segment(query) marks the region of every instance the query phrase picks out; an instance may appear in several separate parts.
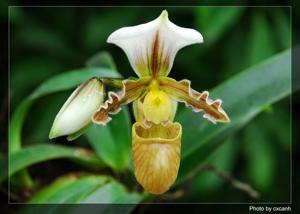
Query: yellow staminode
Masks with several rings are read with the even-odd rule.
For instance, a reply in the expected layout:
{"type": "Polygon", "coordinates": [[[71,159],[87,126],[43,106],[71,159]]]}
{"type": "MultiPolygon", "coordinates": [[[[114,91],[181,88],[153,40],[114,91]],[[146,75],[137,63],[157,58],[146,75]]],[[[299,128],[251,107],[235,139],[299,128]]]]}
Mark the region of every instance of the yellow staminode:
{"type": "Polygon", "coordinates": [[[146,96],[143,103],[143,111],[147,121],[150,121],[156,124],[166,121],[169,119],[172,112],[172,105],[170,97],[164,92],[162,90],[156,89],[151,89],[146,96]]]}

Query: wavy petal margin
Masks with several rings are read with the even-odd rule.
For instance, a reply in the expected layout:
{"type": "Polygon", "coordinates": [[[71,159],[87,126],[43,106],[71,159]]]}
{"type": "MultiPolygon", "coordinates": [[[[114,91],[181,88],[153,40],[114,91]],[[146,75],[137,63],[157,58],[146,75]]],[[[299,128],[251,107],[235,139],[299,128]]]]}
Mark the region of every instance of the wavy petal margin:
{"type": "Polygon", "coordinates": [[[191,88],[191,82],[185,79],[178,82],[174,79],[166,77],[162,77],[158,79],[161,90],[165,91],[170,96],[174,99],[180,102],[184,102],[188,106],[192,108],[194,112],[204,111],[203,117],[214,123],[221,122],[225,123],[230,122],[230,120],[226,113],[221,106],[222,100],[219,99],[213,100],[209,98],[209,92],[205,91],[201,93],[191,88]]]}
{"type": "Polygon", "coordinates": [[[109,92],[108,94],[108,98],[103,105],[101,105],[97,111],[93,114],[92,118],[92,122],[98,124],[106,125],[111,119],[111,117],[109,117],[109,114],[116,114],[121,110],[121,106],[129,103],[136,99],[144,93],[146,88],[149,84],[150,80],[150,78],[144,77],[145,78],[141,78],[138,80],[123,80],[122,82],[123,86],[121,90],[118,92],[109,92]]]}

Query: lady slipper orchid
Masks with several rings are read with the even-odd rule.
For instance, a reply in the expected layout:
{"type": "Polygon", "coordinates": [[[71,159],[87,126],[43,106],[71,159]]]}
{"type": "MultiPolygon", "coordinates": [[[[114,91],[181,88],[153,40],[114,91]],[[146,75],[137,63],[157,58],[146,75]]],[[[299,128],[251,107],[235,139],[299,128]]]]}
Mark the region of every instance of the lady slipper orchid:
{"type": "MultiPolygon", "coordinates": [[[[188,45],[204,42],[201,34],[195,30],[180,27],[169,21],[167,11],[163,11],[159,17],[153,21],[136,26],[122,28],[112,33],[107,41],[116,45],[123,49],[127,56],[132,67],[139,78],[135,80],[129,79],[124,80],[104,78],[98,78],[99,97],[95,98],[95,92],[91,89],[78,90],[90,86],[80,86],[71,96],[58,114],[54,122],[52,137],[71,134],[80,130],[87,124],[90,116],[93,123],[105,125],[111,120],[110,116],[118,113],[123,105],[133,102],[133,110],[136,121],[132,127],[132,151],[134,166],[134,171],[137,181],[149,192],[155,194],[161,194],[167,191],[176,179],[180,163],[180,153],[182,129],[180,124],[173,121],[176,111],[178,102],[183,102],[195,112],[204,111],[204,117],[213,123],[220,122],[230,122],[229,118],[221,106],[221,99],[211,100],[207,91],[201,93],[191,88],[191,84],[189,80],[180,81],[167,77],[172,67],[175,56],[178,50],[188,45]],[[100,83],[111,85],[121,89],[117,92],[109,92],[107,100],[102,104],[102,91],[100,83]],[[91,107],[85,105],[74,107],[72,102],[76,102],[77,96],[88,97],[96,100],[90,103],[91,107]],[[75,118],[82,116],[74,112],[78,110],[79,112],[87,111],[78,122],[75,118]],[[89,90],[92,95],[86,95],[89,90]]],[[[83,104],[78,101],[78,105],[83,104]]]]}

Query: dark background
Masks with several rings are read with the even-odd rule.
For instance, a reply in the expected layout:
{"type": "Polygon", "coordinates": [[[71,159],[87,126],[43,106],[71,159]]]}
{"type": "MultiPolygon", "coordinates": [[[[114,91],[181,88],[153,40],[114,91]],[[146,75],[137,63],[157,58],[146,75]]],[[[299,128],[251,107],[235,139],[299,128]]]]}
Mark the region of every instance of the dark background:
{"type": "MultiPolygon", "coordinates": [[[[152,20],[159,15],[162,9],[168,9],[170,20],[180,26],[195,28],[201,32],[205,42],[199,46],[193,46],[185,48],[178,53],[170,76],[178,80],[185,78],[192,80],[195,88],[199,90],[210,89],[236,73],[290,47],[291,16],[289,7],[236,7],[224,25],[224,17],[218,8],[204,7],[173,7],[167,8],[153,7],[143,8],[139,7],[105,8],[18,8],[10,9],[11,42],[10,47],[10,111],[13,112],[17,105],[43,81],[58,73],[84,66],[87,59],[100,50],[106,50],[111,53],[117,66],[119,72],[126,77],[134,75],[125,55],[118,47],[105,43],[106,39],[111,32],[123,26],[140,24],[152,20]],[[211,17],[221,16],[215,25],[210,25],[211,17]]],[[[291,128],[290,109],[290,98],[285,98],[263,112],[235,135],[230,142],[218,150],[212,158],[212,162],[222,170],[229,171],[237,177],[257,188],[262,194],[261,202],[290,202],[290,187],[289,148],[291,128]]],[[[194,179],[190,190],[182,197],[178,198],[173,202],[247,202],[251,201],[247,195],[235,189],[227,183],[209,172],[205,172],[194,179]]],[[[46,113],[58,107],[57,103],[61,103],[68,93],[62,93],[40,99],[31,109],[30,120],[27,120],[24,129],[24,146],[47,140],[47,135],[53,119],[46,113]],[[38,123],[39,131],[34,131],[38,123]]],[[[73,170],[72,165],[61,165],[62,162],[51,161],[33,169],[33,173],[37,176],[47,176],[45,172],[37,172],[44,167],[48,167],[49,172],[56,172],[49,177],[55,177],[66,171],[73,170]]],[[[299,13],[293,13],[295,19],[293,33],[298,34],[299,28],[299,13]]],[[[294,144],[293,152],[296,156],[298,144],[294,144]]],[[[294,138],[296,143],[299,134],[294,130],[294,138]]],[[[299,39],[294,36],[293,44],[298,44],[299,39]]],[[[297,94],[292,100],[297,103],[297,94]]],[[[5,150],[5,141],[0,145],[5,150]]],[[[8,105],[3,102],[3,110],[8,105]]],[[[293,186],[299,186],[297,180],[293,186]]],[[[295,123],[293,129],[298,130],[295,123]]]]}

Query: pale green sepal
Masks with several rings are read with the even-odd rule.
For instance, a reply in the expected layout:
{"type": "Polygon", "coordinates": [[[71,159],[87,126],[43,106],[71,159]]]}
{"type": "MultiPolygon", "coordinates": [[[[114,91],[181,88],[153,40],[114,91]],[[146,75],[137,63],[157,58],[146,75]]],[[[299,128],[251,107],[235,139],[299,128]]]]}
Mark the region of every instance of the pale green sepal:
{"type": "Polygon", "coordinates": [[[67,139],[68,141],[72,141],[78,138],[85,133],[88,128],[92,125],[91,121],[90,123],[78,131],[72,134],[68,135],[67,139]]]}

